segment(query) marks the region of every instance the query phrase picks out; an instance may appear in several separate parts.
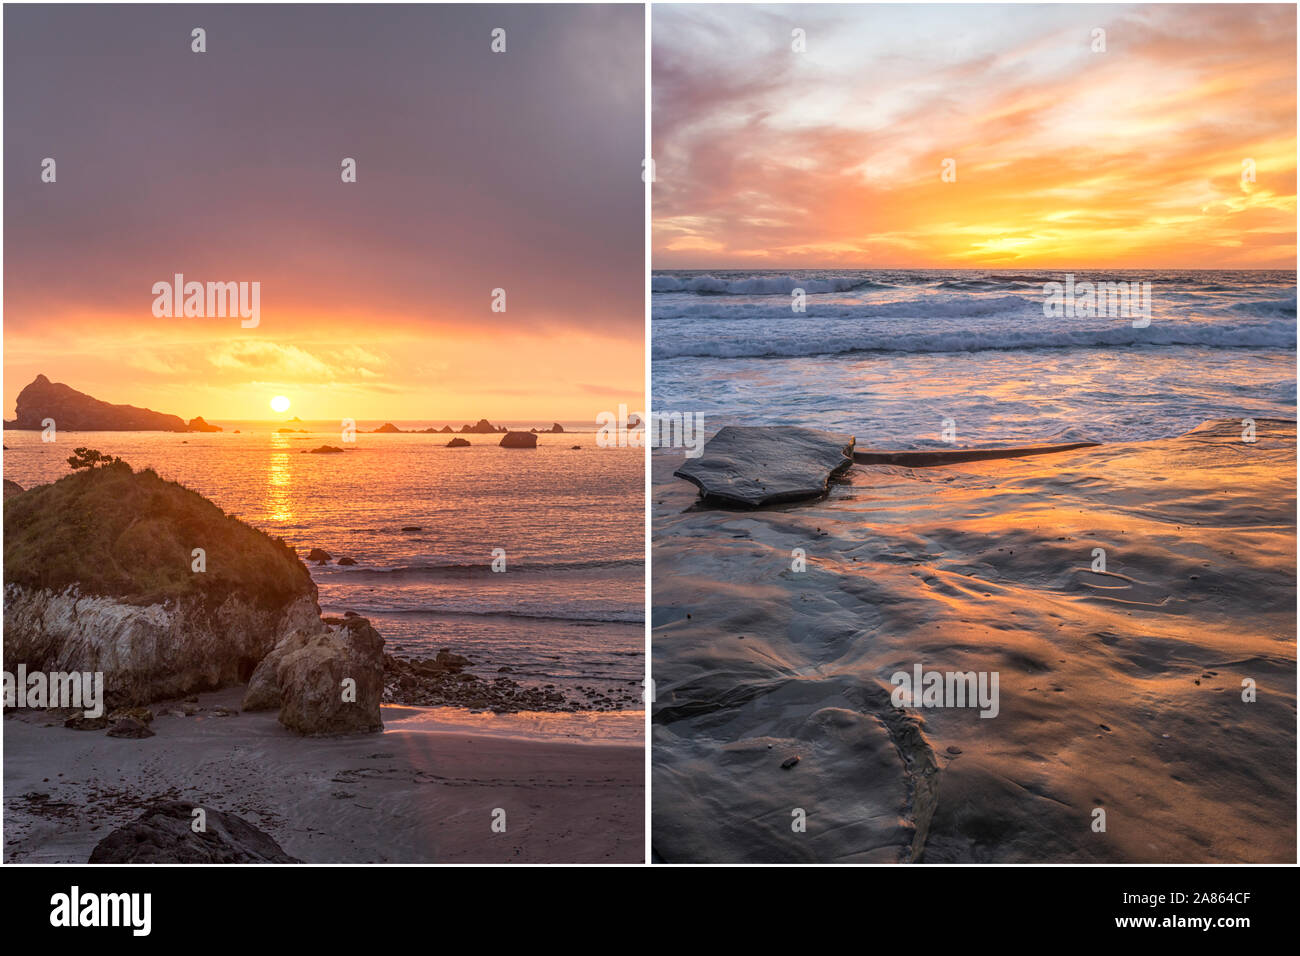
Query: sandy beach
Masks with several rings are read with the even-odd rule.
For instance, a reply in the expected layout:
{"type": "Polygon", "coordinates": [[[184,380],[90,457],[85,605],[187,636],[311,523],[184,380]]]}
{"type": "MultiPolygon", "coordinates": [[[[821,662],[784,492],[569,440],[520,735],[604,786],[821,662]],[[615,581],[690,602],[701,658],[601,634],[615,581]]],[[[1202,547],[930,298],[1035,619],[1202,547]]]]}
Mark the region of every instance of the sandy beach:
{"type": "Polygon", "coordinates": [[[4,860],[17,863],[85,863],[95,845],[112,830],[136,818],[144,805],[158,798],[185,799],[237,815],[271,835],[288,854],[305,862],[638,862],[643,859],[643,713],[494,715],[439,708],[383,707],[384,733],[334,738],[302,738],[279,726],[275,711],[214,716],[215,707],[239,708],[242,686],[200,695],[198,714],[183,718],[156,704],[152,738],[136,740],[66,729],[44,713],[7,711],[4,726],[4,860]],[[490,828],[494,808],[506,810],[506,833],[494,833],[490,828]]]}
{"type": "Polygon", "coordinates": [[[661,861],[1020,862],[1282,862],[1295,860],[1295,423],[1260,419],[1255,443],[1243,443],[1240,421],[1210,423],[1176,439],[1107,445],[1042,457],[974,462],[935,468],[857,465],[822,500],[746,511],[704,506],[689,483],[671,477],[681,457],[657,453],[653,464],[654,613],[653,858],[661,861]],[[920,663],[928,670],[994,672],[1000,676],[1000,711],[992,720],[969,708],[894,708],[890,676],[920,663]],[[806,552],[806,571],[791,570],[795,548],[806,552]],[[1245,680],[1256,682],[1257,700],[1242,701],[1245,680]],[[1105,572],[1094,571],[1097,548],[1105,550],[1105,572]]]}

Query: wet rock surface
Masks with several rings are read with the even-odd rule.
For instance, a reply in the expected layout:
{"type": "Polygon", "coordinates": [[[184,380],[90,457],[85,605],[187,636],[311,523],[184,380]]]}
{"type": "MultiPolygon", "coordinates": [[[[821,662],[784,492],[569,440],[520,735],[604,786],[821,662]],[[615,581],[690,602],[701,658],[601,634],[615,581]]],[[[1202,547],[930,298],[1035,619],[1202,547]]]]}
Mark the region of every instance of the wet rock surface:
{"type": "Polygon", "coordinates": [[[1294,860],[1294,697],[1242,702],[1242,682],[1269,657],[1276,675],[1294,678],[1293,644],[1281,655],[1277,635],[1295,635],[1294,497],[1295,422],[1257,422],[1257,442],[1243,444],[1241,421],[1216,422],[1178,438],[930,470],[891,463],[859,465],[824,502],[755,511],[699,507],[693,489],[669,475],[681,462],[664,454],[652,461],[654,593],[653,852],[657,860],[984,863],[1256,863],[1294,860]],[[998,719],[981,719],[974,707],[895,708],[889,676],[921,661],[934,670],[1000,674],[998,719]],[[1087,571],[1094,547],[1123,546],[1123,570],[1087,571]],[[1097,806],[1124,823],[1101,838],[1087,824],[1097,806]],[[791,830],[792,808],[808,810],[807,831],[791,830]],[[802,573],[789,564],[796,546],[813,558],[802,573]],[[1223,653],[1226,620],[1232,620],[1233,655],[1223,653]]]}
{"type": "Polygon", "coordinates": [[[819,497],[825,494],[832,478],[848,469],[853,463],[854,437],[795,426],[726,426],[718,431],[706,444],[700,457],[688,460],[674,472],[675,476],[695,484],[703,497],[711,502],[752,507],[819,497]]]}

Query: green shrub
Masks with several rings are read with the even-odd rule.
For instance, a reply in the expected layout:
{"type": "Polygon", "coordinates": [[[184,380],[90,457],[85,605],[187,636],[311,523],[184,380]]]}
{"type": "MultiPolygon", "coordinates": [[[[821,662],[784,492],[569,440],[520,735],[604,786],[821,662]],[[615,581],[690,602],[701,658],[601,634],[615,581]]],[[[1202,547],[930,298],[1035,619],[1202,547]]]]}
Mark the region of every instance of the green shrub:
{"type": "Polygon", "coordinates": [[[315,586],[305,565],[289,545],[229,516],[209,500],[175,482],[162,480],[151,468],[135,472],[122,460],[98,456],[57,482],[33,488],[4,501],[4,557],[6,582],[59,591],[76,583],[84,593],[110,596],[135,604],[155,603],[169,599],[201,596],[218,603],[233,594],[269,608],[308,593],[315,598],[315,586]],[[206,572],[191,571],[194,548],[206,551],[206,572]]]}

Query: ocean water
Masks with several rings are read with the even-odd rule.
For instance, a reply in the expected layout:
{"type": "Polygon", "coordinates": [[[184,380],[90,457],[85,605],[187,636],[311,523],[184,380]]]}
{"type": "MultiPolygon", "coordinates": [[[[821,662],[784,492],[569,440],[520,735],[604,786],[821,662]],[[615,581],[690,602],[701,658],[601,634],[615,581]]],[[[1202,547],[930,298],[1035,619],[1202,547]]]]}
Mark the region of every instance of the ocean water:
{"type": "MultiPolygon", "coordinates": [[[[467,435],[471,448],[445,448],[450,435],[364,435],[383,422],[359,422],[356,444],[340,455],[303,454],[324,443],[341,445],[337,422],[293,422],[306,433],[278,434],[279,423],[212,421],[226,429],[222,433],[60,432],[55,443],[43,443],[39,432],[5,431],[4,476],[26,487],[68,474],[67,457],[77,445],[93,447],[188,486],[259,529],[283,538],[303,555],[314,546],[356,560],[357,566],[309,565],[327,615],[354,611],[370,619],[387,640],[386,650],[415,658],[433,656],[442,647],[471,657],[480,676],[494,676],[501,665],[513,668],[511,678],[527,685],[551,684],[568,693],[578,686],[626,690],[639,700],[644,672],[643,601],[644,579],[643,454],[638,448],[598,448],[591,424],[561,435],[541,435],[535,451],[497,448],[498,435],[467,435]],[[491,570],[495,548],[505,549],[506,572],[491,570]]],[[[443,421],[396,422],[403,429],[443,426],[443,421]]]]}
{"type": "Polygon", "coordinates": [[[854,433],[860,445],[907,448],[941,446],[945,422],[950,419],[958,446],[1015,444],[1056,440],[1145,440],[1179,435],[1209,419],[1255,417],[1296,418],[1296,276],[1294,272],[1192,271],[1112,271],[1075,273],[1075,282],[1151,282],[1151,324],[1137,329],[1128,317],[1044,317],[1044,283],[1065,281],[1065,272],[949,270],[868,271],[714,272],[660,271],[652,276],[653,400],[656,411],[701,412],[708,433],[725,424],[799,424],[854,433]],[[793,312],[791,292],[800,287],[807,293],[805,313],[793,312]]]}

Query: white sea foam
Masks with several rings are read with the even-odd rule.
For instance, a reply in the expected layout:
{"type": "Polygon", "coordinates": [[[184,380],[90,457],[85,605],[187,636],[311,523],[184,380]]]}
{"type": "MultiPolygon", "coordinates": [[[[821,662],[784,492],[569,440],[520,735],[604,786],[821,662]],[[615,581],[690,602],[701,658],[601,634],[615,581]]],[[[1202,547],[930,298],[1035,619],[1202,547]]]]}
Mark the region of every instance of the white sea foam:
{"type": "Polygon", "coordinates": [[[895,323],[854,322],[848,317],[841,320],[814,320],[794,332],[757,322],[740,323],[709,337],[675,338],[665,333],[654,337],[653,358],[711,357],[718,358],[766,357],[791,357],[872,352],[927,353],[1076,348],[1108,348],[1186,346],[1287,349],[1295,346],[1296,321],[1281,319],[1252,323],[1153,322],[1152,327],[1136,329],[1127,321],[1110,320],[1107,326],[1075,329],[1054,327],[1040,319],[1038,325],[1008,326],[996,328],[951,328],[928,332],[895,323]]]}
{"type": "Polygon", "coordinates": [[[655,405],[699,410],[710,424],[798,424],[853,432],[865,443],[921,448],[939,443],[939,422],[955,420],[960,444],[990,444],[1090,438],[1109,441],[1155,438],[1180,434],[1208,419],[1256,417],[1295,418],[1296,274],[1289,272],[1074,272],[1077,281],[1152,283],[1151,325],[1135,329],[1130,319],[1101,316],[1044,317],[1044,284],[1064,278],[1051,272],[883,271],[840,272],[661,274],[655,277],[652,344],[655,405]],[[805,312],[795,312],[792,300],[777,293],[806,289],[805,312]]]}

